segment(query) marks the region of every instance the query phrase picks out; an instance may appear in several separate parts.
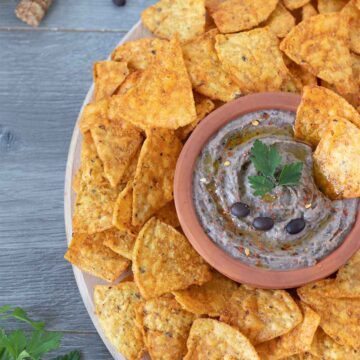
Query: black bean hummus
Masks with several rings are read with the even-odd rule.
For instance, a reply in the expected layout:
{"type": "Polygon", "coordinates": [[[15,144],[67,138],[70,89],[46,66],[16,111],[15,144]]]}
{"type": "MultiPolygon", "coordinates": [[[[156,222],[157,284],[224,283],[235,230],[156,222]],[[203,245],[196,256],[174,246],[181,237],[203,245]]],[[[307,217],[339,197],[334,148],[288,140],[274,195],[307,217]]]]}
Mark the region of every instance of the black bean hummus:
{"type": "Polygon", "coordinates": [[[247,264],[277,270],[302,268],[314,265],[338,247],[343,241],[355,222],[358,209],[358,199],[331,201],[318,189],[313,177],[313,164],[311,147],[294,139],[293,135],[294,113],[277,110],[268,110],[244,115],[229,123],[218,131],[204,147],[196,163],[193,180],[193,198],[198,217],[208,236],[219,246],[234,257],[247,264]],[[255,196],[247,178],[258,174],[250,158],[250,152],[256,138],[268,145],[274,145],[281,155],[283,163],[304,162],[300,180],[297,186],[278,186],[270,192],[262,196],[255,196]],[[263,229],[259,230],[256,223],[266,218],[271,222],[270,226],[262,225],[263,229]],[[239,204],[243,206],[234,211],[234,204],[239,204]]]}

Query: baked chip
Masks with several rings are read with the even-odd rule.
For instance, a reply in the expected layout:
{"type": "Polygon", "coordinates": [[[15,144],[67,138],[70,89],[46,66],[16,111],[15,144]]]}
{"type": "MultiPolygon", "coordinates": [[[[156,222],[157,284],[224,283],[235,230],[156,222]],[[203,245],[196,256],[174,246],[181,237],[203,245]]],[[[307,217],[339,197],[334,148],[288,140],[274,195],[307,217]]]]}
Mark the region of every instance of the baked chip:
{"type": "Polygon", "coordinates": [[[205,32],[205,0],[160,0],[160,1],[144,10],[141,17],[143,25],[160,38],[171,39],[175,36],[178,36],[181,42],[186,42],[205,32]]]}
{"type": "Polygon", "coordinates": [[[331,13],[314,16],[303,21],[291,30],[280,45],[280,49],[285,52],[287,56],[313,74],[326,81],[335,85],[339,92],[344,93],[351,93],[355,91],[357,86],[353,78],[352,67],[352,62],[349,49],[349,25],[346,17],[338,13],[331,13]]]}
{"type": "Polygon", "coordinates": [[[347,297],[352,297],[352,296],[360,298],[360,251],[357,251],[343,267],[339,269],[336,277],[336,281],[337,285],[341,290],[347,294],[347,297]]]}
{"type": "Polygon", "coordinates": [[[230,360],[234,359],[249,360],[259,360],[259,357],[250,341],[240,332],[228,325],[212,319],[196,319],[192,325],[187,343],[188,352],[184,359],[185,360],[219,360],[223,359],[230,360]]]}
{"type": "Polygon", "coordinates": [[[254,345],[270,340],[287,333],[293,329],[301,322],[303,317],[299,308],[290,295],[285,290],[269,290],[255,289],[245,286],[240,286],[233,294],[221,315],[220,320],[225,322],[237,328],[246,336],[247,336],[254,345]]]}
{"type": "Polygon", "coordinates": [[[204,95],[212,99],[217,99],[225,102],[233,100],[241,94],[239,88],[222,68],[215,49],[215,36],[219,33],[218,30],[214,29],[196,38],[183,46],[184,61],[188,71],[193,88],[199,93],[204,95]]]}
{"type": "Polygon", "coordinates": [[[330,337],[320,328],[316,332],[311,348],[310,352],[315,356],[320,359],[333,359],[359,360],[360,358],[359,351],[350,347],[346,346],[341,346],[330,337]]]}
{"type": "Polygon", "coordinates": [[[195,99],[196,105],[197,119],[191,123],[187,125],[176,130],[176,135],[180,140],[184,141],[197,126],[200,122],[202,120],[215,108],[215,104],[209,99],[197,96],[195,99]]]}
{"type": "Polygon", "coordinates": [[[179,220],[177,214],[175,206],[174,201],[171,201],[168,203],[159,210],[155,215],[156,218],[165,223],[175,228],[180,226],[179,220]]]}
{"type": "Polygon", "coordinates": [[[274,360],[281,359],[302,353],[306,351],[310,351],[313,339],[320,322],[320,316],[304,303],[300,303],[300,308],[302,309],[303,317],[303,321],[292,330],[280,337],[276,338],[264,343],[260,344],[256,349],[261,358],[269,360],[274,360]]]}
{"type": "Polygon", "coordinates": [[[356,0],[350,0],[343,8],[340,13],[348,18],[350,31],[350,48],[353,52],[358,53],[360,53],[360,10],[356,5],[356,0]]]}
{"type": "Polygon", "coordinates": [[[115,95],[122,95],[126,93],[132,88],[134,87],[137,82],[141,79],[142,75],[142,71],[140,70],[136,70],[130,74],[120,86],[115,93],[115,95]]]}
{"type": "Polygon", "coordinates": [[[355,5],[356,3],[357,8],[360,9],[360,0],[356,0],[355,5]]]}
{"type": "Polygon", "coordinates": [[[147,133],[147,137],[141,150],[133,185],[133,203],[132,224],[136,226],[144,224],[148,219],[167,203],[173,199],[173,185],[176,163],[182,148],[181,142],[175,135],[174,131],[163,129],[152,129],[147,133]]]}
{"type": "Polygon", "coordinates": [[[148,300],[138,308],[137,320],[140,324],[143,330],[145,343],[152,360],[167,360],[182,359],[187,352],[186,343],[190,330],[192,324],[195,319],[195,315],[182,309],[175,299],[167,297],[162,297],[154,299],[148,300]]]}
{"type": "Polygon", "coordinates": [[[318,9],[319,13],[325,13],[338,12],[347,4],[349,0],[318,0],[318,9]]]}
{"type": "Polygon", "coordinates": [[[340,345],[352,347],[356,349],[360,349],[360,339],[359,335],[360,327],[360,298],[355,298],[351,299],[347,298],[329,298],[321,295],[322,293],[322,286],[326,286],[329,280],[326,280],[313,286],[307,286],[297,289],[297,292],[301,299],[320,315],[321,320],[320,325],[327,335],[328,335],[340,345]]]}
{"type": "Polygon", "coordinates": [[[109,100],[108,98],[95,102],[87,104],[83,110],[79,122],[79,128],[83,135],[93,127],[104,122],[104,120],[108,119],[109,100]]]}
{"type": "Polygon", "coordinates": [[[193,285],[186,289],[173,292],[176,299],[185,310],[198,315],[207,315],[213,317],[218,317],[226,306],[233,293],[238,287],[236,283],[213,270],[212,278],[210,281],[202,285],[193,285]]]}
{"type": "Polygon", "coordinates": [[[264,2],[263,0],[226,0],[218,5],[213,13],[211,14],[217,27],[221,33],[232,33],[245,30],[248,30],[258,25],[262,22],[266,20],[275,9],[278,2],[278,0],[268,0],[264,2]]]}
{"type": "Polygon", "coordinates": [[[288,71],[284,63],[282,55],[278,47],[279,42],[275,34],[267,27],[236,34],[224,35],[217,35],[215,47],[223,67],[231,76],[235,82],[239,85],[241,92],[246,94],[258,92],[275,91],[279,90],[283,81],[288,76],[288,71]]]}
{"type": "Polygon", "coordinates": [[[188,124],[196,119],[196,113],[191,84],[184,62],[180,45],[177,39],[174,39],[169,42],[168,46],[164,47],[157,52],[154,62],[145,70],[140,75],[135,84],[124,93],[120,95],[115,95],[111,97],[109,112],[109,118],[112,120],[126,120],[143,129],[155,127],[174,129],[188,124]]]}
{"type": "Polygon", "coordinates": [[[310,2],[302,7],[302,20],[305,20],[311,17],[318,15],[318,11],[315,8],[310,2]]]}
{"type": "Polygon", "coordinates": [[[135,280],[144,298],[148,299],[156,297],[169,292],[186,288],[193,284],[200,285],[211,279],[211,273],[208,266],[203,260],[195,251],[185,237],[170,226],[152,217],[144,226],[140,232],[136,240],[133,256],[133,271],[135,280]]]}
{"type": "Polygon", "coordinates": [[[136,238],[133,234],[128,231],[124,230],[119,230],[115,229],[106,231],[106,235],[104,241],[104,245],[106,246],[116,253],[132,261],[132,254],[136,238]]]}
{"type": "Polygon", "coordinates": [[[127,42],[123,44],[118,47],[113,51],[111,56],[112,60],[116,61],[125,62],[131,71],[141,70],[145,70],[154,60],[157,52],[165,46],[168,46],[168,42],[165,40],[154,38],[143,38],[138,40],[127,42]]]}
{"type": "Polygon", "coordinates": [[[143,139],[142,135],[139,129],[130,124],[123,121],[114,121],[104,120],[103,123],[91,128],[91,134],[95,144],[98,154],[104,165],[104,173],[111,185],[113,187],[117,186],[135,155],[136,155],[142,143],[143,139]]]}
{"type": "Polygon", "coordinates": [[[210,15],[214,12],[215,12],[218,5],[227,0],[205,0],[205,6],[207,10],[210,15]]]}
{"type": "Polygon", "coordinates": [[[284,5],[290,10],[294,10],[302,7],[310,2],[310,0],[283,0],[284,5]]]}
{"type": "Polygon", "coordinates": [[[64,258],[80,269],[95,276],[110,282],[115,281],[122,273],[126,271],[130,264],[129,260],[115,253],[107,247],[103,245],[104,240],[107,235],[107,232],[101,232],[90,235],[84,234],[74,234],[68,250],[65,255],[64,258]]]}
{"type": "Polygon", "coordinates": [[[279,2],[275,10],[271,14],[265,24],[274,32],[277,37],[281,38],[285,37],[290,30],[295,26],[295,19],[293,15],[283,6],[281,2],[279,2]]]}
{"type": "Polygon", "coordinates": [[[104,333],[117,350],[127,359],[132,360],[140,360],[145,350],[145,347],[141,330],[135,321],[136,309],[143,301],[139,291],[134,282],[128,281],[116,285],[108,286],[96,285],[94,292],[94,301],[96,310],[96,314],[99,320],[104,333]]]}
{"type": "Polygon", "coordinates": [[[104,98],[110,97],[126,78],[129,72],[126,62],[106,61],[99,61],[95,63],[93,68],[94,86],[94,100],[98,101],[104,98]]]}
{"type": "Polygon", "coordinates": [[[329,125],[318,145],[314,154],[314,173],[315,179],[321,190],[329,197],[333,199],[355,198],[360,196],[360,129],[353,124],[346,120],[333,120],[329,125]]]}
{"type": "Polygon", "coordinates": [[[332,120],[339,119],[345,119],[360,127],[360,114],[343,98],[332,91],[323,87],[317,86],[306,86],[303,90],[303,94],[301,102],[298,108],[295,124],[295,137],[316,146],[323,137],[325,131],[332,120]]]}

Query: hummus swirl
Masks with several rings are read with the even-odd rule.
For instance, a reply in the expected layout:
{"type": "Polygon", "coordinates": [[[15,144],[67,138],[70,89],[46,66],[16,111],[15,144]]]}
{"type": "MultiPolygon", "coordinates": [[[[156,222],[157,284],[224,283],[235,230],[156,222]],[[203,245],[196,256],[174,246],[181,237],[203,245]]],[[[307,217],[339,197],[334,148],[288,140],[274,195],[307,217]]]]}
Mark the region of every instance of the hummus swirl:
{"type": "Polygon", "coordinates": [[[244,115],[229,123],[218,131],[204,147],[196,163],[193,180],[193,198],[198,217],[208,236],[219,246],[234,257],[249,265],[281,270],[307,267],[315,264],[334,250],[341,244],[355,222],[358,209],[358,199],[330,201],[318,188],[314,181],[313,174],[312,148],[306,144],[295,140],[293,136],[294,113],[277,110],[268,110],[244,115]],[[300,183],[296,186],[278,186],[272,192],[261,197],[255,196],[247,177],[258,174],[250,160],[250,150],[257,138],[267,145],[274,145],[282,156],[282,165],[299,161],[304,163],[300,183]],[[274,227],[268,231],[257,231],[252,225],[255,217],[271,217],[274,221],[274,227]],[[285,227],[292,219],[303,218],[306,224],[304,229],[297,234],[292,235],[286,232],[285,227]],[[237,202],[246,203],[250,208],[250,214],[242,218],[232,215],[230,210],[232,205],[237,202]]]}

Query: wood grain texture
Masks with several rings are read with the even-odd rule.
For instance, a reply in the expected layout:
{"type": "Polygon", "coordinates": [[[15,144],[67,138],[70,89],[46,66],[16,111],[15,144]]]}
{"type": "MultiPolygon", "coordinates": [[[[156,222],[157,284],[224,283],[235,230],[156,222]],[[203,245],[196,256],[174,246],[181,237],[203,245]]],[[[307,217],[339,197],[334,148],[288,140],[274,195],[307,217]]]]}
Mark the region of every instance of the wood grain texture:
{"type": "MultiPolygon", "coordinates": [[[[40,25],[40,30],[54,30],[58,29],[62,30],[103,31],[127,31],[136,23],[142,10],[146,7],[156,2],[156,0],[127,0],[126,6],[122,7],[118,7],[113,4],[111,0],[55,0],[53,5],[40,25]]],[[[16,4],[15,0],[0,0],[0,29],[15,27],[19,29],[28,29],[31,28],[15,17],[14,12],[16,4]]]]}

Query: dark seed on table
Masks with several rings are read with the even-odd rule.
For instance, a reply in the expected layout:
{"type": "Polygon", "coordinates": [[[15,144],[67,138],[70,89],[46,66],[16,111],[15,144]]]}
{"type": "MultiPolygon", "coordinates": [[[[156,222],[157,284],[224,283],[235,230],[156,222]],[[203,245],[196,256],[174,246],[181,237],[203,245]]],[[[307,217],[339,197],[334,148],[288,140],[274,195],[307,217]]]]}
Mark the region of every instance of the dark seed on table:
{"type": "Polygon", "coordinates": [[[231,207],[231,214],[237,217],[245,217],[249,215],[250,213],[250,209],[248,205],[244,203],[238,202],[236,203],[234,203],[231,207]]]}
{"type": "Polygon", "coordinates": [[[274,226],[274,222],[272,218],[268,217],[256,217],[253,222],[253,225],[255,229],[265,231],[269,230],[274,226]]]}
{"type": "Polygon", "coordinates": [[[296,234],[300,232],[304,229],[305,225],[305,220],[302,218],[298,218],[290,221],[286,226],[286,231],[290,234],[296,234]]]}
{"type": "Polygon", "coordinates": [[[118,6],[124,6],[126,4],[126,0],[113,0],[113,3],[118,6]]]}

